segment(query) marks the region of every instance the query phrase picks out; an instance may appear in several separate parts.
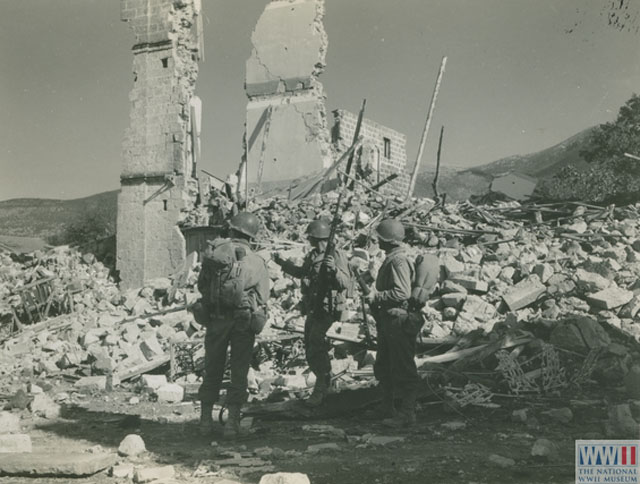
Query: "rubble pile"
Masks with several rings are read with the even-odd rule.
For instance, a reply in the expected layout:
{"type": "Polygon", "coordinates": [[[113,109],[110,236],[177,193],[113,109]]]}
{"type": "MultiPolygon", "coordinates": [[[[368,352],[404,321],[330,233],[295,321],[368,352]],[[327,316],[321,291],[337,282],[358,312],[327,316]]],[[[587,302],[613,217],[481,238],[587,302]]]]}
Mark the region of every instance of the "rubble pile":
{"type": "Polygon", "coordinates": [[[26,314],[37,294],[27,293],[27,289],[33,288],[37,284],[47,283],[44,299],[38,302],[48,304],[49,312],[51,316],[72,310],[82,311],[86,308],[101,312],[110,310],[119,303],[120,293],[117,287],[109,275],[109,269],[95,259],[93,254],[83,254],[66,246],[60,246],[46,252],[36,251],[20,263],[7,252],[0,252],[0,322],[7,321],[15,312],[25,322],[33,318],[34,314],[26,314]]]}
{"type": "MultiPolygon", "coordinates": [[[[590,313],[635,336],[638,330],[632,322],[640,310],[640,223],[637,206],[616,210],[614,215],[607,209],[585,211],[585,205],[576,204],[564,219],[557,218],[550,223],[535,222],[535,208],[527,208],[516,202],[503,202],[492,206],[476,207],[467,202],[447,206],[445,210],[434,209],[434,203],[426,199],[421,203],[396,204],[395,209],[386,211],[386,216],[400,218],[408,228],[409,250],[416,255],[425,251],[436,253],[442,262],[440,284],[424,314],[433,323],[427,327],[432,337],[460,336],[476,329],[489,333],[496,323],[504,320],[507,314],[519,321],[527,321],[541,317],[552,320],[569,313],[590,313]],[[529,220],[520,218],[529,211],[529,220]]],[[[283,248],[288,241],[301,241],[306,224],[317,217],[331,216],[337,196],[332,194],[301,203],[273,200],[256,210],[264,219],[267,247],[283,248]]],[[[343,211],[339,238],[351,252],[353,264],[361,267],[364,259],[374,273],[384,256],[377,248],[363,246],[377,216],[385,209],[381,198],[356,199],[343,211]]],[[[276,308],[283,307],[288,315],[297,300],[295,296],[296,281],[283,276],[277,265],[270,261],[269,268],[273,283],[273,294],[277,299],[276,308]]],[[[285,256],[299,262],[305,253],[303,244],[279,251],[285,256]]]]}
{"type": "MultiPolygon", "coordinates": [[[[33,254],[33,258],[25,263],[14,262],[7,253],[0,254],[0,274],[2,282],[3,304],[10,316],[14,311],[22,317],[21,330],[14,334],[8,332],[15,322],[11,319],[2,319],[0,374],[24,381],[24,377],[48,377],[63,374],[82,378],[76,383],[79,388],[104,389],[109,385],[169,362],[170,343],[185,340],[202,330],[187,310],[187,306],[197,298],[194,288],[197,275],[193,270],[195,257],[190,258],[184,272],[176,275],[182,287],[177,287],[177,280],[160,278],[149,281],[143,288],[121,291],[108,275],[108,270],[91,255],[84,255],[67,247],[59,247],[44,254],[33,254]],[[71,298],[73,304],[62,307],[58,316],[33,324],[26,324],[28,318],[21,313],[20,289],[42,279],[50,281],[53,288],[52,298],[71,298]]],[[[6,385],[12,378],[4,378],[6,385]]]]}
{"type": "MultiPolygon", "coordinates": [[[[374,276],[385,255],[375,245],[366,243],[378,221],[387,216],[400,218],[407,228],[407,244],[411,254],[436,253],[442,263],[439,283],[423,313],[426,321],[420,336],[423,351],[418,360],[423,371],[435,364],[453,362],[459,369],[491,360],[490,368],[508,392],[546,391],[553,386],[547,369],[555,365],[556,384],[563,386],[573,377],[589,378],[597,366],[604,376],[618,370],[620,379],[633,367],[633,340],[640,341],[640,206],[605,208],[575,204],[539,205],[505,201],[479,207],[467,202],[443,206],[428,199],[406,202],[355,191],[347,197],[337,233],[337,243],[347,251],[353,271],[369,271],[374,276]],[[557,359],[557,350],[579,354],[572,371],[561,374],[567,358],[557,359]],[[425,345],[445,343],[444,354],[424,353],[425,345]],[[623,344],[612,339],[611,331],[631,337],[623,344]]],[[[142,288],[121,292],[109,278],[107,269],[88,256],[62,246],[21,264],[5,253],[0,253],[0,299],[7,315],[20,306],[17,289],[43,278],[50,278],[56,290],[73,300],[73,311],[42,323],[24,326],[15,334],[3,337],[0,373],[19,381],[23,375],[45,377],[63,374],[72,378],[78,389],[102,390],[170,363],[173,346],[179,361],[181,348],[189,348],[191,365],[186,372],[170,374],[179,385],[197,383],[203,356],[203,330],[187,309],[199,296],[195,288],[199,266],[192,255],[180,275],[150,281],[142,288]]],[[[249,372],[250,390],[262,400],[275,391],[304,391],[315,383],[306,367],[301,339],[304,320],[298,309],[301,282],[285,275],[271,259],[273,251],[300,264],[307,249],[304,232],[307,223],[319,217],[332,217],[339,195],[335,191],[296,202],[276,198],[255,203],[253,209],[265,225],[256,250],[267,262],[272,284],[268,326],[258,339],[260,368],[249,372]]],[[[359,290],[353,289],[347,309],[327,333],[335,347],[332,369],[339,386],[371,384],[375,329],[370,314],[365,325],[359,290]]],[[[460,400],[488,401],[486,385],[450,391],[460,400]]],[[[151,392],[167,401],[180,401],[184,394],[168,381],[151,392]]]]}

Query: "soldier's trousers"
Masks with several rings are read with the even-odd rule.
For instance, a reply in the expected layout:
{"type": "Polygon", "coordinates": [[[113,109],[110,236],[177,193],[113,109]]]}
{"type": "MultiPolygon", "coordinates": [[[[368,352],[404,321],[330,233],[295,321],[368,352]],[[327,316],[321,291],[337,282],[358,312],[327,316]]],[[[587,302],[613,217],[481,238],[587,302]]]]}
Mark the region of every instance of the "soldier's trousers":
{"type": "Polygon", "coordinates": [[[374,367],[374,374],[385,392],[400,398],[407,397],[416,393],[418,389],[419,379],[415,362],[416,342],[416,337],[422,326],[422,318],[418,315],[410,315],[403,309],[379,310],[375,315],[377,325],[377,352],[374,367]]]}
{"type": "Polygon", "coordinates": [[[206,331],[205,342],[205,365],[203,382],[199,388],[198,395],[201,402],[211,404],[218,400],[225,369],[227,354],[227,347],[231,347],[230,358],[231,381],[226,400],[227,405],[241,405],[247,400],[247,377],[252,358],[255,335],[250,326],[250,315],[249,311],[238,310],[223,318],[214,318],[206,331]]]}
{"type": "Polygon", "coordinates": [[[326,338],[326,334],[333,322],[333,317],[324,311],[317,311],[309,314],[306,319],[304,330],[304,338],[306,359],[310,369],[315,375],[325,375],[331,372],[331,367],[329,355],[330,345],[326,338]]]}

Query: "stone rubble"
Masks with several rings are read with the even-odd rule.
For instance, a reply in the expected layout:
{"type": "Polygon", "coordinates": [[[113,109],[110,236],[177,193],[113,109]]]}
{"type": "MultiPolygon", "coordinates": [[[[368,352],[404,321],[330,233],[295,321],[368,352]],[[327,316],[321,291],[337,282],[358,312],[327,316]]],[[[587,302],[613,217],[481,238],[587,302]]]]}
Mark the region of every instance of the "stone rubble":
{"type": "MultiPolygon", "coordinates": [[[[468,202],[449,204],[443,209],[427,198],[408,202],[364,194],[356,190],[344,210],[336,241],[347,250],[352,267],[375,274],[385,256],[375,245],[367,246],[366,239],[388,199],[392,201],[386,215],[399,217],[407,228],[407,247],[411,254],[435,252],[441,261],[441,277],[428,305],[422,310],[425,321],[420,337],[437,340],[465,339],[467,347],[526,333],[538,338],[518,356],[524,362],[540,351],[540,341],[585,355],[590,351],[602,351],[594,374],[606,381],[611,376],[620,383],[630,368],[630,342],[640,341],[640,327],[635,320],[640,310],[640,205],[597,211],[574,210],[569,206],[561,206],[569,222],[531,225],[535,208],[512,201],[476,206],[468,202]],[[629,338],[626,343],[611,338],[611,330],[629,338]],[[585,231],[575,232],[575,222],[584,222],[585,231]]],[[[5,391],[21,406],[19,395],[25,375],[45,381],[63,375],[73,379],[75,391],[87,393],[105,392],[132,379],[139,403],[148,398],[178,405],[200,380],[204,351],[201,343],[204,331],[185,307],[200,298],[195,286],[200,268],[195,257],[190,257],[181,274],[147,281],[142,288],[119,290],[102,264],[65,246],[21,258],[0,251],[0,374],[5,391]],[[9,335],[13,313],[21,307],[14,290],[45,277],[52,278],[52,284],[74,300],[73,310],[59,306],[45,323],[25,324],[22,330],[9,335]],[[171,343],[192,344],[195,367],[166,380],[171,343]]],[[[315,384],[295,343],[302,338],[304,319],[299,310],[300,281],[284,275],[270,257],[273,252],[300,264],[308,247],[300,229],[316,218],[332,216],[339,193],[330,192],[298,201],[275,198],[256,202],[252,208],[263,224],[256,251],[266,260],[272,284],[268,323],[257,342],[264,349],[259,370],[250,370],[249,387],[253,398],[264,399],[274,392],[288,392],[293,397],[309,390],[315,384]]],[[[334,344],[332,372],[341,376],[333,384],[337,390],[373,382],[370,370],[375,350],[355,359],[345,344],[364,341],[368,331],[375,339],[375,328],[370,315],[365,325],[357,289],[328,333],[334,344]]],[[[49,388],[38,395],[36,390],[24,395],[33,412],[54,419],[63,401],[50,402],[49,388]]]]}

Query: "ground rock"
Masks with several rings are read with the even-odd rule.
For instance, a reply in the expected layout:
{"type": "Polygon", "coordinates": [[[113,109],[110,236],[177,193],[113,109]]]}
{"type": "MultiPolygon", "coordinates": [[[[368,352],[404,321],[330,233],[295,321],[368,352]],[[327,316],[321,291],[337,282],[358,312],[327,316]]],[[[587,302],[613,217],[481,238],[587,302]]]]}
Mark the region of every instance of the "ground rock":
{"type": "Polygon", "coordinates": [[[122,440],[118,448],[118,454],[129,457],[136,456],[146,451],[145,444],[143,440],[139,435],[135,434],[129,434],[122,440]]]}
{"type": "Polygon", "coordinates": [[[607,436],[618,438],[637,438],[638,430],[638,423],[633,418],[629,404],[620,404],[609,407],[608,415],[608,419],[606,427],[607,432],[607,436]]]}
{"type": "Polygon", "coordinates": [[[640,365],[633,365],[628,373],[624,376],[624,381],[627,394],[628,397],[636,399],[640,399],[640,365]]]}
{"type": "Polygon", "coordinates": [[[336,443],[320,443],[318,444],[312,444],[308,446],[307,451],[309,453],[316,453],[327,450],[338,451],[340,450],[340,446],[336,443]]]}
{"type": "Polygon", "coordinates": [[[129,463],[124,463],[126,464],[121,464],[113,466],[110,471],[111,476],[117,478],[126,478],[130,479],[133,478],[135,469],[134,470],[134,465],[129,463]]]}
{"type": "Polygon", "coordinates": [[[580,268],[575,271],[575,281],[578,288],[586,292],[593,292],[605,289],[611,285],[612,281],[595,272],[590,272],[580,268]]]}
{"type": "Polygon", "coordinates": [[[30,436],[25,434],[0,434],[0,454],[5,453],[28,453],[32,452],[32,445],[30,436]]]}
{"type": "Polygon", "coordinates": [[[42,416],[48,419],[52,419],[56,418],[60,416],[61,408],[51,397],[44,393],[40,393],[35,395],[33,400],[30,406],[32,413],[37,415],[42,416]]]}
{"type": "Polygon", "coordinates": [[[102,391],[106,390],[107,382],[107,376],[87,376],[89,377],[84,377],[79,380],[75,382],[74,387],[82,391],[86,391],[90,392],[95,391],[102,391]]]}
{"type": "Polygon", "coordinates": [[[507,294],[503,295],[503,299],[511,311],[515,311],[535,302],[546,290],[546,286],[540,282],[539,276],[533,274],[524,279],[516,284],[507,294]]]}
{"type": "Polygon", "coordinates": [[[633,292],[614,286],[592,294],[588,295],[587,299],[592,306],[604,309],[613,309],[624,305],[630,302],[634,296],[633,292]]]}
{"type": "Polygon", "coordinates": [[[8,434],[19,433],[21,430],[20,417],[12,413],[5,411],[0,411],[0,434],[8,434]]]}
{"type": "Polygon", "coordinates": [[[573,414],[570,408],[563,407],[565,408],[553,409],[543,412],[543,415],[547,416],[552,420],[560,423],[567,424],[573,419],[573,414]]]}
{"type": "Polygon", "coordinates": [[[494,454],[493,454],[489,456],[489,461],[495,465],[499,467],[504,468],[513,467],[515,464],[515,460],[509,458],[494,454]]]}
{"type": "Polygon", "coordinates": [[[281,473],[267,474],[263,475],[260,480],[258,484],[311,484],[309,479],[306,474],[298,473],[291,473],[279,472],[281,473]]]}
{"type": "Polygon", "coordinates": [[[92,475],[114,465],[117,457],[115,453],[105,453],[99,454],[62,452],[58,453],[44,452],[22,454],[0,455],[0,474],[38,476],[79,477],[92,475]]]}
{"type": "Polygon", "coordinates": [[[168,383],[166,376],[164,375],[145,374],[141,376],[141,384],[142,388],[154,391],[168,383]]]}
{"type": "Polygon", "coordinates": [[[172,403],[176,403],[182,401],[184,397],[184,388],[177,384],[173,383],[169,383],[160,387],[156,390],[156,394],[159,402],[172,403]]]}
{"type": "Polygon", "coordinates": [[[175,470],[173,466],[169,465],[168,466],[156,467],[151,467],[139,468],[135,470],[134,477],[134,481],[137,483],[144,483],[151,482],[156,480],[173,478],[175,475],[175,470]]]}
{"type": "Polygon", "coordinates": [[[557,455],[558,448],[554,443],[547,439],[538,439],[534,444],[531,450],[531,455],[534,459],[538,460],[545,461],[553,460],[557,455]]]}

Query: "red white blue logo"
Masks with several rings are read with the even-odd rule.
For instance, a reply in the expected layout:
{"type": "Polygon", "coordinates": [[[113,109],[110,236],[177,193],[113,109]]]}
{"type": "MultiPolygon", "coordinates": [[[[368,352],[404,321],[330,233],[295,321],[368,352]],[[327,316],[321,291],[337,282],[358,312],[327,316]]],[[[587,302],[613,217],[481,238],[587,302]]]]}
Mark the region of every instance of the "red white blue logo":
{"type": "Polygon", "coordinates": [[[639,460],[639,442],[627,440],[623,441],[603,440],[593,440],[589,441],[577,440],[576,445],[576,466],[575,483],[640,483],[639,460]]]}

